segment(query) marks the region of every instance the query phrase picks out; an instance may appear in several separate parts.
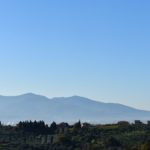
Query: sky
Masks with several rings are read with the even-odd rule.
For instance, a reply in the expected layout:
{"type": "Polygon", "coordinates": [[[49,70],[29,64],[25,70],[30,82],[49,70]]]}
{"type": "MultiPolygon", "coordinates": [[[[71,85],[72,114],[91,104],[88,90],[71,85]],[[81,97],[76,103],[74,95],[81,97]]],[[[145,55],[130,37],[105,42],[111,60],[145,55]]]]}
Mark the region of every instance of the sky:
{"type": "Polygon", "coordinates": [[[150,110],[150,0],[127,0],[123,1],[117,0],[77,0],[73,1],[67,0],[27,0],[23,1],[17,0],[1,0],[0,3],[0,95],[18,95],[30,92],[47,96],[48,97],[62,97],[77,95],[87,97],[98,101],[120,103],[142,109],[150,110]]]}

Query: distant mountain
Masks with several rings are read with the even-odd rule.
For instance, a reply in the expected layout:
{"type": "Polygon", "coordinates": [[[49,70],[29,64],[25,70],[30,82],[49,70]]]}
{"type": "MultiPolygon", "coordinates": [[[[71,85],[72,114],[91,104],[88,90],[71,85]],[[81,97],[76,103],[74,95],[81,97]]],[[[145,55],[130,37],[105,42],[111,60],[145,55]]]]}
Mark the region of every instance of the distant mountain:
{"type": "Polygon", "coordinates": [[[50,99],[44,96],[37,95],[35,94],[29,93],[24,95],[16,96],[0,96],[0,120],[4,122],[17,122],[21,120],[43,120],[47,122],[53,122],[51,121],[62,122],[68,122],[72,123],[78,121],[78,120],[95,123],[111,123],[122,120],[132,121],[137,119],[140,120],[149,120],[150,118],[150,111],[139,110],[134,108],[119,104],[111,103],[106,103],[94,101],[86,98],[77,96],[67,97],[63,97],[50,99]]]}

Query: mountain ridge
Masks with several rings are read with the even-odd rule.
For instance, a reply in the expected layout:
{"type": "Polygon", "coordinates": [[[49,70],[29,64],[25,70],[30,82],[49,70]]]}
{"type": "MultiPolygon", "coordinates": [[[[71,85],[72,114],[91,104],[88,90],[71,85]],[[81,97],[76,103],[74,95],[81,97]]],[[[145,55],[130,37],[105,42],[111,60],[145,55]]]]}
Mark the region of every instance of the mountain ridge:
{"type": "Polygon", "coordinates": [[[47,122],[57,121],[58,122],[75,122],[79,120],[86,122],[109,123],[110,123],[123,120],[127,121],[131,121],[139,119],[140,120],[148,120],[150,117],[150,111],[140,110],[139,109],[124,105],[116,103],[106,103],[93,100],[83,97],[75,95],[76,96],[66,97],[62,97],[48,98],[48,97],[32,93],[27,93],[22,95],[14,96],[0,96],[0,120],[6,122],[11,121],[16,122],[22,120],[43,120],[47,122]]]}

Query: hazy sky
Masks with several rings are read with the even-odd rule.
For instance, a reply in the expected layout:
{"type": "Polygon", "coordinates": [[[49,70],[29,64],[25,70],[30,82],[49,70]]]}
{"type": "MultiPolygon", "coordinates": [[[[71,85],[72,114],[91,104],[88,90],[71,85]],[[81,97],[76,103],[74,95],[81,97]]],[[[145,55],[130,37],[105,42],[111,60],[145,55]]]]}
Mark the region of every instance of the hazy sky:
{"type": "Polygon", "coordinates": [[[144,109],[150,109],[150,1],[148,0],[90,0],[48,0],[1,0],[0,3],[0,95],[16,95],[29,92],[45,95],[49,97],[78,95],[106,102],[116,102],[144,109]]]}

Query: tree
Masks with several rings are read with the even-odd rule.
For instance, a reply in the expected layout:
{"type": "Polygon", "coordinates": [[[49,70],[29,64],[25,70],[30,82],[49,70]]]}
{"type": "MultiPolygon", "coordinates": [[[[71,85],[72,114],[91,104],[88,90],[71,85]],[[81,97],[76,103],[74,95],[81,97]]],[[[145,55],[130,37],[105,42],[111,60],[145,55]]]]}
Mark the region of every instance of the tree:
{"type": "Polygon", "coordinates": [[[74,124],[74,128],[77,129],[81,129],[81,124],[80,119],[78,122],[74,124]]]}
{"type": "Polygon", "coordinates": [[[57,124],[54,122],[53,121],[50,127],[51,132],[54,133],[55,132],[57,128],[57,124]]]}

